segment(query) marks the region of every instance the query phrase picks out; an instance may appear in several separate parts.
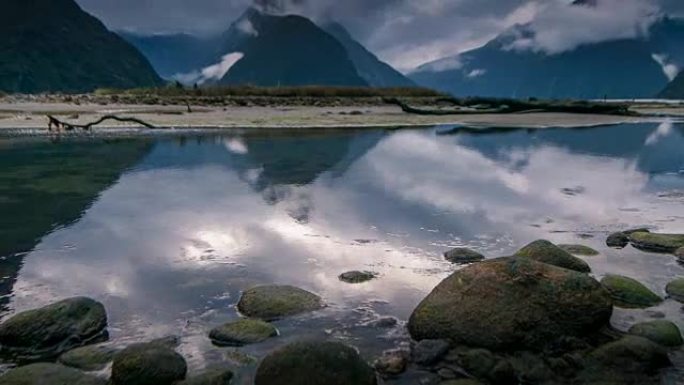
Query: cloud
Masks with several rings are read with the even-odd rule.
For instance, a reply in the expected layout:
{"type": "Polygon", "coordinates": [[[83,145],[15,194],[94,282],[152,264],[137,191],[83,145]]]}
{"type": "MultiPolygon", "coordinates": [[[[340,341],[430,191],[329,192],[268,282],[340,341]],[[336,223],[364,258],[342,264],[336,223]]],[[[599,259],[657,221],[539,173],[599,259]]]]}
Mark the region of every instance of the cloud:
{"type": "Polygon", "coordinates": [[[675,79],[679,73],[679,69],[676,64],[670,62],[667,54],[653,54],[652,57],[662,68],[664,73],[668,78],[671,81],[675,79]]]}
{"type": "Polygon", "coordinates": [[[233,52],[223,56],[221,61],[215,64],[206,67],[201,70],[185,74],[177,74],[173,76],[174,79],[184,84],[203,84],[209,81],[216,81],[221,80],[234,65],[244,57],[244,54],[240,52],[233,52]]]}

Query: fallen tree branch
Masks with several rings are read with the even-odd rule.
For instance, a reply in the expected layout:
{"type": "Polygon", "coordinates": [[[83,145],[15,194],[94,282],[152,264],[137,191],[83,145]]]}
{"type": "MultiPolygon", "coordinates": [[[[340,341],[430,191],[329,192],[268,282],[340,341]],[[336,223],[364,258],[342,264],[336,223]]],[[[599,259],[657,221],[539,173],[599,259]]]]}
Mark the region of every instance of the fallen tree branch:
{"type": "Polygon", "coordinates": [[[157,127],[142,120],[131,117],[121,117],[114,115],[105,115],[93,122],[85,124],[77,124],[60,121],[60,120],[51,115],[48,115],[49,122],[48,123],[48,130],[52,132],[53,127],[58,131],[62,130],[67,131],[72,131],[77,128],[86,131],[90,131],[94,125],[95,126],[109,120],[114,120],[120,122],[136,123],[149,129],[158,129],[157,127]]]}

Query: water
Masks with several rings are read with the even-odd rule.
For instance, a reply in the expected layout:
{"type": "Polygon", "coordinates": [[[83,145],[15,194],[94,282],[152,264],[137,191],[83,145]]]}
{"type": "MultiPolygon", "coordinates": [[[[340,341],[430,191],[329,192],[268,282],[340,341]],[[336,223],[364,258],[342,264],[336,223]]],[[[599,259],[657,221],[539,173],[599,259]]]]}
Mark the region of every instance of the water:
{"type": "MultiPolygon", "coordinates": [[[[470,246],[490,257],[505,256],[539,237],[560,243],[582,243],[600,250],[602,256],[587,258],[597,278],[608,272],[633,276],[663,296],[666,283],[684,272],[673,256],[645,253],[634,249],[612,250],[603,245],[609,232],[645,225],[664,232],[684,232],[684,126],[666,122],[577,129],[461,131],[450,132],[446,126],[423,130],[236,131],[175,137],[112,139],[94,138],[57,141],[10,139],[0,141],[0,230],[2,317],[73,295],[88,295],[103,302],[109,314],[111,340],[120,345],[174,334],[181,337],[180,349],[192,371],[229,359],[231,350],[213,347],[206,336],[210,328],[237,317],[234,307],[242,290],[257,284],[292,284],[320,294],[329,306],[321,312],[277,322],[281,337],[240,350],[258,358],[274,347],[302,336],[318,335],[343,340],[358,347],[369,360],[382,351],[408,342],[403,326],[414,307],[438,283],[457,268],[444,261],[441,253],[455,246],[470,246]],[[347,285],[336,278],[347,270],[370,270],[380,273],[380,278],[363,285],[347,285]],[[367,325],[382,316],[396,316],[401,322],[397,328],[382,330],[367,325]]],[[[669,299],[652,310],[617,310],[612,323],[621,330],[662,313],[684,329],[681,305],[669,299]]],[[[240,370],[241,383],[248,383],[254,367],[248,366],[240,370]]]]}

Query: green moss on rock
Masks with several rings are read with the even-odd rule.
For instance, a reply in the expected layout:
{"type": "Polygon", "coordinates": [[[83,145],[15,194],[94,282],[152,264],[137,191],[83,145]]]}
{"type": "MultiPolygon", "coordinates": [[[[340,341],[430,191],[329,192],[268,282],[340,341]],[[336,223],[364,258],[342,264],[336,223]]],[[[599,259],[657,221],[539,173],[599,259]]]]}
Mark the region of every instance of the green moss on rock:
{"type": "Polygon", "coordinates": [[[359,355],[355,349],[341,343],[335,342],[305,341],[292,343],[269,354],[262,361],[256,373],[254,385],[309,385],[314,384],[337,385],[376,385],[376,379],[375,372],[359,355]]]}
{"type": "Polygon", "coordinates": [[[213,343],[219,346],[242,346],[261,342],[272,337],[277,336],[278,332],[274,326],[266,322],[259,320],[241,319],[236,321],[225,324],[214,329],[210,332],[209,336],[213,343]]]}
{"type": "Polygon", "coordinates": [[[243,293],[238,303],[237,307],[240,312],[248,317],[261,319],[267,321],[277,320],[282,318],[320,309],[324,306],[322,299],[318,296],[302,289],[291,286],[274,286],[261,286],[250,289],[243,293]]]}
{"type": "Polygon", "coordinates": [[[672,322],[665,320],[654,320],[656,321],[645,322],[634,325],[629,330],[630,334],[646,338],[661,345],[669,347],[676,347],[681,346],[683,342],[681,333],[678,327],[672,322]]]}
{"type": "Polygon", "coordinates": [[[60,365],[48,363],[37,363],[10,370],[0,377],[0,384],[5,385],[102,385],[106,385],[106,380],[93,376],[85,374],[78,370],[60,365]]]}
{"type": "Polygon", "coordinates": [[[503,350],[540,349],[564,336],[583,336],[607,325],[612,314],[612,301],[609,294],[596,280],[585,274],[524,258],[511,257],[486,261],[466,267],[442,281],[419,305],[410,317],[408,325],[410,334],[415,340],[432,339],[447,339],[453,343],[498,351],[503,350]]]}
{"type": "Polygon", "coordinates": [[[550,242],[546,240],[539,240],[531,243],[518,251],[515,256],[528,258],[540,262],[564,268],[581,272],[590,272],[591,270],[588,264],[584,261],[574,256],[550,242]]]}
{"type": "Polygon", "coordinates": [[[477,262],[484,260],[485,256],[471,249],[467,248],[455,248],[443,254],[445,259],[450,262],[456,264],[465,264],[477,262]]]}
{"type": "Polygon", "coordinates": [[[234,375],[232,371],[224,368],[210,368],[199,374],[191,377],[183,381],[176,383],[176,385],[230,385],[234,375]]]}
{"type": "Polygon", "coordinates": [[[337,278],[341,281],[352,284],[357,284],[367,282],[376,278],[378,274],[373,272],[365,271],[350,271],[342,274],[337,278]]]}
{"type": "Polygon", "coordinates": [[[679,248],[684,247],[684,234],[661,234],[646,232],[636,232],[628,236],[630,241],[634,247],[647,251],[670,253],[676,252],[679,248]]]}
{"type": "Polygon", "coordinates": [[[629,244],[629,236],[623,232],[617,232],[609,235],[606,241],[606,245],[612,248],[617,248],[621,249],[625,247],[629,244]]]}
{"type": "Polygon", "coordinates": [[[62,364],[71,367],[86,371],[96,371],[101,370],[106,367],[108,363],[112,361],[118,349],[105,345],[91,345],[71,350],[61,355],[58,361],[62,364]]]}
{"type": "Polygon", "coordinates": [[[607,275],[601,280],[601,284],[607,289],[618,307],[631,308],[645,308],[655,306],[664,300],[642,284],[632,278],[616,275],[607,275]]]}
{"type": "Polygon", "coordinates": [[[666,292],[670,297],[679,302],[684,303],[684,278],[679,278],[674,280],[667,284],[666,288],[666,292]]]}
{"type": "Polygon", "coordinates": [[[601,254],[596,250],[588,246],[577,244],[559,244],[558,247],[573,255],[591,256],[595,256],[601,254]]]}
{"type": "Polygon", "coordinates": [[[173,350],[156,343],[143,343],[132,345],[117,353],[114,357],[112,368],[111,379],[112,385],[169,385],[184,379],[187,371],[187,365],[183,357],[173,350]]]}

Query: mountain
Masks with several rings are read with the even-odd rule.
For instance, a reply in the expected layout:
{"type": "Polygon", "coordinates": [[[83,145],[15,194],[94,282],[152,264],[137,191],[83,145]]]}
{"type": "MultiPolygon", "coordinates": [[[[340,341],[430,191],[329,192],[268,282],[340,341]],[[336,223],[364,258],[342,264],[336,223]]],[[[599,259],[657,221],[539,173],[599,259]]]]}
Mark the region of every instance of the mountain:
{"type": "Polygon", "coordinates": [[[7,92],[86,92],[101,87],[126,88],[159,85],[161,80],[145,57],[119,36],[109,31],[99,20],[83,11],[74,0],[4,0],[0,14],[0,90],[7,92]]]}
{"type": "Polygon", "coordinates": [[[658,96],[662,98],[669,99],[684,99],[684,71],[679,73],[679,74],[672,82],[668,84],[662,92],[658,96]]]}
{"type": "MultiPolygon", "coordinates": [[[[652,26],[648,37],[607,41],[599,43],[583,45],[571,51],[550,55],[540,52],[512,49],[511,45],[515,39],[533,33],[524,26],[518,26],[502,34],[485,45],[457,56],[444,59],[421,66],[409,76],[418,83],[460,96],[567,98],[591,99],[596,98],[634,98],[653,97],[659,93],[676,73],[678,68],[684,68],[684,22],[676,19],[664,18],[652,26]]],[[[576,5],[592,6],[584,1],[576,5]]]]}
{"type": "Polygon", "coordinates": [[[118,34],[121,36],[145,55],[155,69],[163,78],[172,79],[174,75],[190,73],[212,64],[212,60],[216,57],[219,41],[218,37],[209,37],[203,38],[188,34],[144,35],[122,31],[118,34]]]}
{"type": "Polygon", "coordinates": [[[324,29],[344,46],[350,58],[354,64],[360,76],[370,85],[376,87],[416,87],[415,83],[386,63],[379,60],[372,52],[368,51],[365,47],[352,37],[345,27],[338,23],[334,22],[324,25],[324,29]]]}
{"type": "Polygon", "coordinates": [[[225,65],[228,69],[220,81],[221,84],[234,85],[248,84],[262,86],[290,86],[313,85],[348,86],[365,86],[369,84],[358,73],[346,50],[342,44],[307,18],[295,15],[279,16],[272,15],[250,8],[241,18],[236,21],[224,35],[224,41],[222,45],[223,59],[228,58],[230,54],[239,55],[236,62],[225,65]]]}

